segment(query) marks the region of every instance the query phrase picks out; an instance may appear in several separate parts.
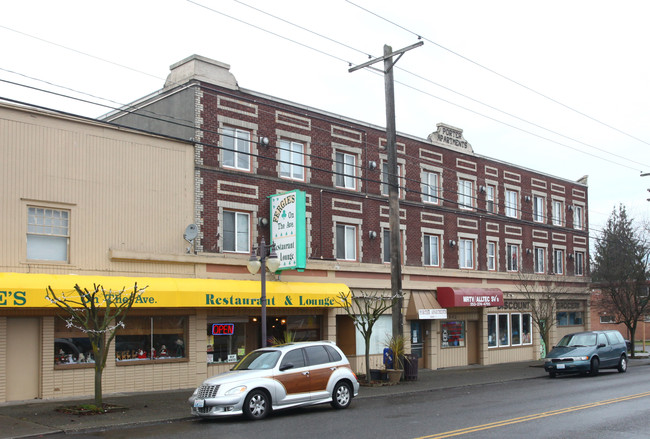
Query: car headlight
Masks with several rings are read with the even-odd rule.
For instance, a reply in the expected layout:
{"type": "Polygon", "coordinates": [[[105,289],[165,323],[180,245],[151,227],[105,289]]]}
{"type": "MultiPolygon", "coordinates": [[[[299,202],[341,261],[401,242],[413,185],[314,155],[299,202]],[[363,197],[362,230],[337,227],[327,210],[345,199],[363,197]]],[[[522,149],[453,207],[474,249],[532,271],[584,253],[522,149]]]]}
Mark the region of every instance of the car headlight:
{"type": "Polygon", "coordinates": [[[241,386],[239,386],[232,388],[225,392],[225,395],[233,395],[241,393],[246,391],[247,390],[247,386],[243,385],[241,386]]]}
{"type": "Polygon", "coordinates": [[[590,357],[588,356],[581,356],[579,357],[575,357],[575,360],[580,361],[585,361],[589,360],[590,357]]]}
{"type": "Polygon", "coordinates": [[[193,393],[192,396],[196,396],[198,393],[200,387],[197,387],[193,393]]]}

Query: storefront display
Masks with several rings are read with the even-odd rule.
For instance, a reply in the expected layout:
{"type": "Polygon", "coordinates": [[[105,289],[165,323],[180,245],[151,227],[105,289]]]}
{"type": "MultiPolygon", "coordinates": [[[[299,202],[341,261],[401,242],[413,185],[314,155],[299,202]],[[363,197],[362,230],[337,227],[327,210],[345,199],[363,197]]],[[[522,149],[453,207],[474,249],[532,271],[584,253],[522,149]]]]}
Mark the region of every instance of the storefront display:
{"type": "Polygon", "coordinates": [[[465,347],[465,321],[445,321],[441,323],[442,347],[465,347]]]}
{"type": "Polygon", "coordinates": [[[124,327],[117,330],[115,340],[116,362],[129,362],[147,360],[180,359],[186,358],[185,342],[187,329],[186,328],[187,316],[156,316],[154,317],[127,317],[124,322],[124,327]]]}

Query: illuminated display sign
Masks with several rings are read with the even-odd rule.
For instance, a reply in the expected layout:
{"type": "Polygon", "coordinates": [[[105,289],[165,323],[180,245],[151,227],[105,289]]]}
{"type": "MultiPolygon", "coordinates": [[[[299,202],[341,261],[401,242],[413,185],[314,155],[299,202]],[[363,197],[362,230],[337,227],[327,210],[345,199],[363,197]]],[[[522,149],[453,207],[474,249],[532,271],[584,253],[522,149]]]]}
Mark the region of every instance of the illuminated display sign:
{"type": "Polygon", "coordinates": [[[218,324],[213,324],[212,327],[212,335],[233,335],[234,333],[234,324],[232,323],[222,323],[218,324]]]}

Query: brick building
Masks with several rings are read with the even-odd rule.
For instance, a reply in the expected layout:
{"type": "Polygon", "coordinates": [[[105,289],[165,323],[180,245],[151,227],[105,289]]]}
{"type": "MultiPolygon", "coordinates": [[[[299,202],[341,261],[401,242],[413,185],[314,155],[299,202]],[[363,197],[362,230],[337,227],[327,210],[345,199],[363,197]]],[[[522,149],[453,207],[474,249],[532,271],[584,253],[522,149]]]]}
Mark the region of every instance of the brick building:
{"type": "MultiPolygon", "coordinates": [[[[110,122],[194,142],[194,221],[199,232],[194,246],[202,265],[196,277],[258,280],[245,270],[249,256],[262,237],[269,243],[269,196],[295,190],[306,193],[306,265],[303,270],[286,270],[268,281],[344,283],[354,292],[365,290],[390,291],[390,253],[388,236],[387,155],[384,128],[241,88],[226,64],[195,55],[174,64],[163,89],[103,118],[110,122]]],[[[533,273],[539,286],[557,279],[570,286],[565,298],[558,302],[558,326],[552,332],[553,341],[568,332],[589,327],[588,276],[588,203],[586,178],[571,181],[479,155],[461,129],[440,123],[421,138],[399,132],[397,138],[404,326],[409,349],[420,358],[420,367],[434,368],[472,364],[487,364],[539,358],[540,343],[530,317],[530,305],[518,286],[519,273],[533,273]]],[[[273,334],[299,331],[305,339],[334,338],[361,371],[363,367],[363,345],[350,320],[340,308],[305,309],[276,307],[269,309],[268,323],[273,334]]],[[[215,307],[207,319],[209,323],[240,321],[236,329],[253,337],[251,323],[260,315],[256,309],[239,316],[215,307]]],[[[390,333],[390,314],[378,322],[372,347],[372,367],[380,364],[383,344],[390,333]]],[[[134,252],[123,256],[134,260],[148,258],[134,252]]],[[[480,149],[481,139],[472,139],[473,145],[480,149]]]]}

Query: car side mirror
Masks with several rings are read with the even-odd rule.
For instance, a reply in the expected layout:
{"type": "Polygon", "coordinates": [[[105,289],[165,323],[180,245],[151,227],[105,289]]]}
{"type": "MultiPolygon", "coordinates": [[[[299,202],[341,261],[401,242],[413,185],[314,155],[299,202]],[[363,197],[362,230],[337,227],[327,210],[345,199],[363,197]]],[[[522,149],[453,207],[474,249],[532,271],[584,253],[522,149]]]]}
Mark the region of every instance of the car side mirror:
{"type": "Polygon", "coordinates": [[[281,365],[279,369],[280,371],[284,371],[295,367],[294,366],[292,363],[287,363],[282,365],[281,365]]]}
{"type": "Polygon", "coordinates": [[[602,343],[600,344],[598,344],[597,348],[601,348],[606,347],[606,344],[602,343]]]}

